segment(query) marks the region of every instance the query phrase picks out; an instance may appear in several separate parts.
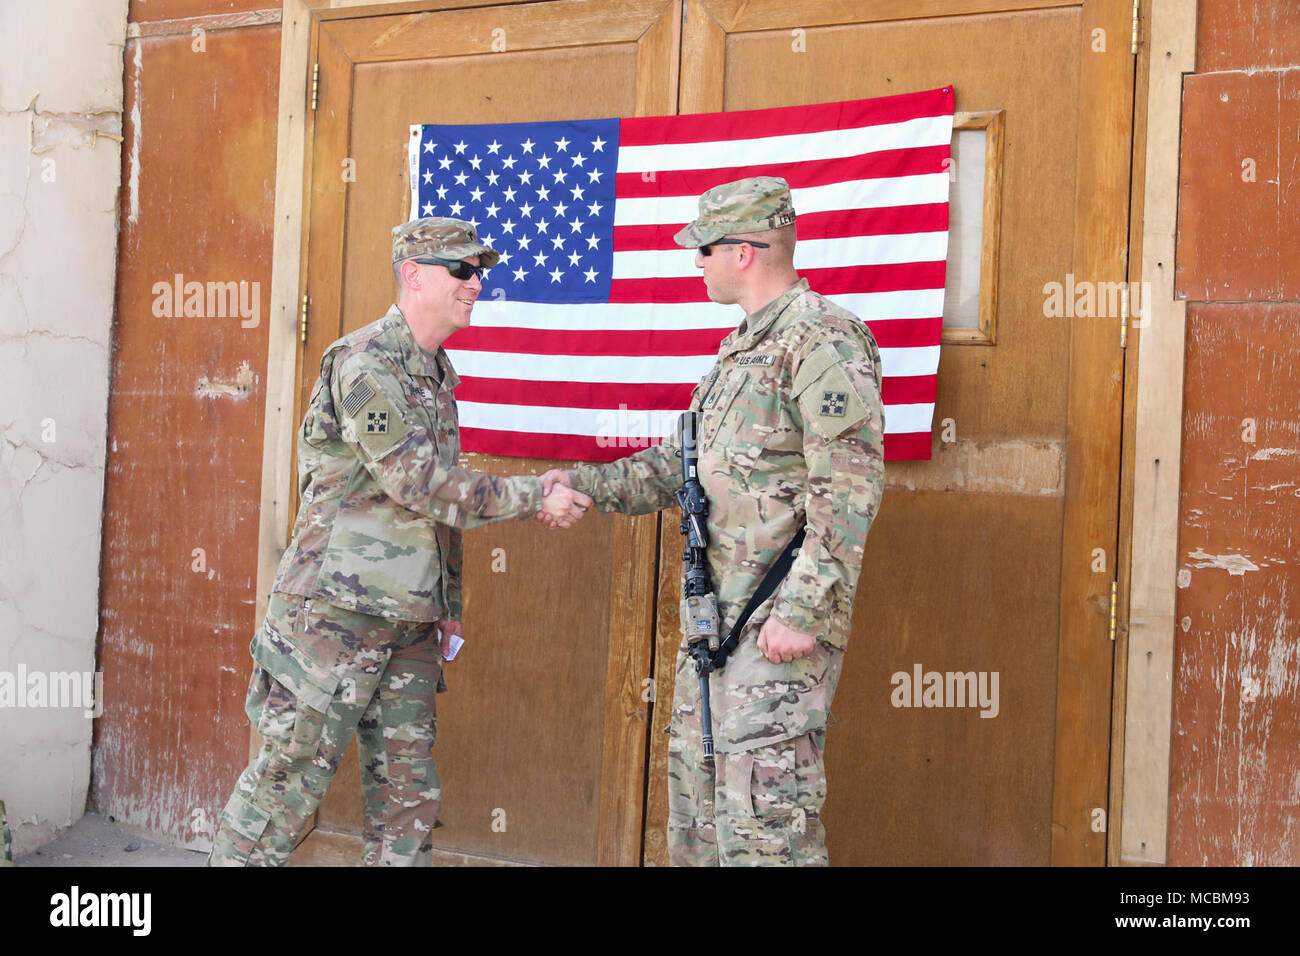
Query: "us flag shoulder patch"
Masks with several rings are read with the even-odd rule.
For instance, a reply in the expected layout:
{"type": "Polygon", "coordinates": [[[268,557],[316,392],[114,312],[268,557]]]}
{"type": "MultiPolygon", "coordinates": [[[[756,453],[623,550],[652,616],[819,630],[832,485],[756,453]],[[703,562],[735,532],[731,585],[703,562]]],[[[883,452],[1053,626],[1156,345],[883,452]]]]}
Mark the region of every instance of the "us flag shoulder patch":
{"type": "Polygon", "coordinates": [[[375,395],[374,391],[363,376],[353,387],[342,403],[343,410],[350,416],[354,416],[361,407],[375,395]]]}

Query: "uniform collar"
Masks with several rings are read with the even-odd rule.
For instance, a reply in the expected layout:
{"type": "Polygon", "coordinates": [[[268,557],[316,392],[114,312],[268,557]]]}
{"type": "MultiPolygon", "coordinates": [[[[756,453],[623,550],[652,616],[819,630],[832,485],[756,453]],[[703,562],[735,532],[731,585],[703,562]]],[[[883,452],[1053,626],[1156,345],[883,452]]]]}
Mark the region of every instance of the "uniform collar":
{"type": "Polygon", "coordinates": [[[440,345],[435,354],[422,349],[415,340],[408,324],[397,305],[393,304],[383,321],[390,330],[397,344],[402,366],[411,374],[434,378],[447,387],[453,388],[460,383],[444,348],[440,345]]]}
{"type": "Polygon", "coordinates": [[[809,290],[809,281],[801,277],[797,282],[775,299],[745,317],[737,330],[736,337],[733,341],[733,348],[746,348],[751,347],[761,341],[794,298],[809,290]]]}

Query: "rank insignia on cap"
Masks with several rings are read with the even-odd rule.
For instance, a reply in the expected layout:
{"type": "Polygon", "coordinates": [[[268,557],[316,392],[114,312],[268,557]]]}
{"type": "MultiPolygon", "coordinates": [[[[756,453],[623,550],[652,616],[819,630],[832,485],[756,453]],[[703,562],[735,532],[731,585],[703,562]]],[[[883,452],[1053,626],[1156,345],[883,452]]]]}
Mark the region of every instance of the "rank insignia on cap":
{"type": "Polygon", "coordinates": [[[845,415],[847,404],[847,393],[842,392],[826,391],[823,395],[821,410],[822,415],[841,417],[845,415]]]}
{"type": "Polygon", "coordinates": [[[385,411],[371,411],[367,413],[366,428],[367,433],[387,433],[388,429],[388,413],[385,411]]]}

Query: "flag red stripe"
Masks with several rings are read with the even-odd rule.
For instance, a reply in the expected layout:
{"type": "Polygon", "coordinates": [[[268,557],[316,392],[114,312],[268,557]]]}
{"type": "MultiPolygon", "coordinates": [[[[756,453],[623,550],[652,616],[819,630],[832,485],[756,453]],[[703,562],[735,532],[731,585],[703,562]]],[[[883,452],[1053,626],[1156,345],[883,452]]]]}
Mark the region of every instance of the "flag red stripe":
{"type": "Polygon", "coordinates": [[[937,374],[912,376],[884,376],[882,384],[882,403],[888,417],[888,406],[919,403],[930,404],[936,402],[937,386],[937,374]]]}
{"type": "MultiPolygon", "coordinates": [[[[614,383],[558,382],[465,376],[457,390],[457,401],[527,406],[608,409],[624,406],[630,409],[686,409],[695,383],[614,383]]],[[[885,406],[936,402],[937,374],[912,376],[883,376],[882,402],[885,406]]]]}
{"type": "MultiPolygon", "coordinates": [[[[596,436],[536,433],[462,427],[460,431],[462,450],[466,452],[476,452],[506,456],[553,459],[570,459],[605,462],[624,457],[645,446],[630,443],[636,441],[644,442],[648,439],[625,439],[623,445],[602,446],[596,436]]],[[[658,440],[650,440],[650,444],[658,444],[658,440]]]]}
{"type": "Polygon", "coordinates": [[[950,145],[942,145],[885,150],[847,159],[839,158],[809,160],[800,162],[700,169],[655,171],[652,175],[638,172],[616,174],[616,195],[618,199],[669,196],[696,196],[719,184],[759,175],[781,176],[795,189],[826,185],[850,180],[888,178],[946,172],[944,161],[950,158],[950,145]]]}
{"type": "Polygon", "coordinates": [[[784,107],[738,112],[720,112],[657,117],[625,118],[620,120],[619,147],[722,141],[824,131],[900,122],[920,117],[952,115],[955,101],[951,87],[940,89],[873,99],[803,106],[784,107]]]}
{"type": "MultiPolygon", "coordinates": [[[[732,328],[692,330],[606,329],[597,331],[585,330],[558,330],[511,327],[471,327],[456,333],[453,349],[462,350],[549,355],[610,356],[695,356],[714,353],[722,339],[732,328]]],[[[942,318],[880,320],[869,324],[881,348],[919,346],[931,344],[939,337],[942,318]]]]}
{"type": "MultiPolygon", "coordinates": [[[[938,289],[944,288],[945,261],[861,266],[836,268],[800,270],[799,274],[808,280],[811,287],[823,295],[938,289]]],[[[612,280],[609,299],[610,303],[673,303],[709,301],[703,284],[698,276],[616,280],[612,280]]]]}
{"type": "MultiPolygon", "coordinates": [[[[839,210],[799,215],[797,221],[798,240],[852,237],[862,235],[891,235],[947,231],[949,227],[949,213],[947,204],[924,204],[862,210],[839,210]]],[[[678,248],[672,237],[685,226],[684,223],[629,226],[615,226],[613,233],[614,251],[670,250],[678,248]]]]}
{"type": "Polygon", "coordinates": [[[942,328],[942,317],[928,318],[900,319],[883,319],[866,322],[880,348],[895,348],[932,346],[938,341],[942,328]]]}
{"type": "Polygon", "coordinates": [[[898,460],[931,460],[932,437],[930,432],[920,432],[918,433],[902,433],[886,434],[884,441],[884,457],[885,461],[898,460]]]}
{"type": "MultiPolygon", "coordinates": [[[[644,446],[631,443],[647,439],[631,439],[620,445],[602,445],[596,436],[532,433],[461,427],[462,451],[467,452],[531,458],[608,462],[633,454],[644,446]]],[[[930,460],[932,436],[929,432],[888,434],[884,440],[884,460],[930,460]]]]}
{"type": "Polygon", "coordinates": [[[630,409],[686,409],[696,383],[614,383],[558,382],[489,378],[468,376],[462,378],[456,393],[457,401],[547,407],[610,409],[625,405],[630,409]]]}

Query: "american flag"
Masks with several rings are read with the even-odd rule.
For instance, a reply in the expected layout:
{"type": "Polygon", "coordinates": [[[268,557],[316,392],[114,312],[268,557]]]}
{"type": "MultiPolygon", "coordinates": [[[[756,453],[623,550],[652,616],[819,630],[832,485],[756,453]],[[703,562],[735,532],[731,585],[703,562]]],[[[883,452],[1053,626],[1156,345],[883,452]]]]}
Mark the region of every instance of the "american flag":
{"type": "Polygon", "coordinates": [[[949,164],[954,108],[952,87],[912,94],[810,106],[678,116],[503,124],[412,126],[410,135],[411,217],[448,216],[471,222],[502,260],[486,273],[472,325],[448,340],[448,353],[462,381],[457,393],[463,450],[503,455],[605,461],[622,457],[667,435],[695,385],[714,366],[719,342],[742,318],[738,307],[709,302],[692,251],[675,246],[671,237],[697,214],[698,196],[712,186],[754,175],[782,176],[790,183],[798,223],[795,267],[813,288],[866,321],[882,350],[886,459],[929,459],[947,255],[949,164]]]}

